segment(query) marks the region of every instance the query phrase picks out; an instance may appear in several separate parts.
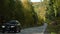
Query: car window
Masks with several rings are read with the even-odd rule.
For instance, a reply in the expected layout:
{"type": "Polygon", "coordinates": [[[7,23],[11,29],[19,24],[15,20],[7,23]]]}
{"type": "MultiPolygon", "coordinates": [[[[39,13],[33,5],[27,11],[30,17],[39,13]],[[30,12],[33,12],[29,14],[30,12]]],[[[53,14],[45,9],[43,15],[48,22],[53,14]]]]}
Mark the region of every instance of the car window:
{"type": "Polygon", "coordinates": [[[9,24],[16,24],[16,22],[12,22],[9,24]]]}

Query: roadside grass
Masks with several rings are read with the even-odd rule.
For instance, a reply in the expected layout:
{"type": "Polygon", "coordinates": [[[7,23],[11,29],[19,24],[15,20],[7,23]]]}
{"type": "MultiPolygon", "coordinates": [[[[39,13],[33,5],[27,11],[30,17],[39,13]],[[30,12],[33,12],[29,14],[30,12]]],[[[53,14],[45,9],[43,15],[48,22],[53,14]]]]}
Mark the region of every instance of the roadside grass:
{"type": "Polygon", "coordinates": [[[51,21],[47,20],[48,24],[47,29],[46,28],[47,32],[49,32],[51,34],[60,34],[60,17],[56,17],[58,18],[55,18],[54,23],[51,21]]]}
{"type": "Polygon", "coordinates": [[[47,30],[50,34],[60,34],[60,24],[56,25],[48,25],[47,30]]]}

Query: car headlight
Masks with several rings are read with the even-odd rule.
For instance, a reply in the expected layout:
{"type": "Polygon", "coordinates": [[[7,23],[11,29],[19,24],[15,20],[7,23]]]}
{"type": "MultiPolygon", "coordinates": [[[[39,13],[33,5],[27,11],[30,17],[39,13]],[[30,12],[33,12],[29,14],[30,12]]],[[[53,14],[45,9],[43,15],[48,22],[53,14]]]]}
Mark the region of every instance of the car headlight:
{"type": "Polygon", "coordinates": [[[11,26],[11,28],[15,27],[16,26],[11,26]]]}
{"type": "Polygon", "coordinates": [[[2,26],[2,28],[5,28],[5,26],[2,26]]]}

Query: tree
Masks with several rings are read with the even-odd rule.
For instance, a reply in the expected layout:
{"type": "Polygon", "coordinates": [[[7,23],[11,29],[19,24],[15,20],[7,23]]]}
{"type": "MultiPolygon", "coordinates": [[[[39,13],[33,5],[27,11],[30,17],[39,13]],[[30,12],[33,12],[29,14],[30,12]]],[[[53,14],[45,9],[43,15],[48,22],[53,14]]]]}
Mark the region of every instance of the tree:
{"type": "Polygon", "coordinates": [[[20,1],[16,0],[17,1],[11,0],[0,0],[0,8],[1,6],[0,11],[0,15],[4,16],[5,18],[6,16],[5,20],[8,21],[14,19],[16,19],[22,22],[24,18],[24,15],[22,9],[22,5],[20,1]]]}
{"type": "Polygon", "coordinates": [[[53,0],[49,0],[49,3],[48,1],[49,4],[48,3],[46,14],[47,22],[50,21],[56,20],[55,19],[55,14],[56,16],[54,8],[54,4],[53,0]]]}
{"type": "Polygon", "coordinates": [[[51,20],[50,21],[50,25],[48,27],[50,32],[55,32],[57,34],[58,34],[58,32],[60,31],[59,27],[60,29],[60,22],[59,24],[60,20],[60,14],[59,16],[60,12],[60,8],[59,10],[60,4],[60,0],[49,0],[49,4],[47,12],[47,19],[51,20]],[[51,16],[52,16],[52,17],[51,18],[51,16]],[[54,18],[54,19],[53,20],[53,18],[54,18]],[[53,24],[55,25],[52,25],[53,24]]]}
{"type": "Polygon", "coordinates": [[[25,21],[26,24],[23,25],[28,26],[34,26],[35,25],[35,21],[36,21],[35,17],[37,17],[32,6],[29,1],[30,0],[21,0],[23,8],[24,13],[25,21]]]}
{"type": "Polygon", "coordinates": [[[6,21],[7,22],[11,20],[15,19],[19,21],[20,21],[21,25],[24,27],[29,27],[34,26],[35,23],[33,22],[37,21],[35,19],[37,15],[35,13],[33,9],[31,4],[30,4],[28,0],[0,0],[0,8],[1,6],[0,11],[0,15],[1,15],[6,18],[4,18],[6,21]],[[34,17],[33,18],[33,16],[34,16],[34,17]]]}

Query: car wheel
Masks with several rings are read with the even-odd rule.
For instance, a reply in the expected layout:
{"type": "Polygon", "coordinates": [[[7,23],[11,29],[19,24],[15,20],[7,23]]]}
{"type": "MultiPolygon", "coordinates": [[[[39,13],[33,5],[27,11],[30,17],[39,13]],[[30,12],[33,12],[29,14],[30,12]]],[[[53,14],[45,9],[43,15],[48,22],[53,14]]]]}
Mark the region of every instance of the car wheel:
{"type": "Polygon", "coordinates": [[[16,32],[17,30],[17,33],[21,32],[19,28],[17,28],[16,32]]]}
{"type": "Polygon", "coordinates": [[[21,32],[17,30],[17,33],[21,32]]]}

